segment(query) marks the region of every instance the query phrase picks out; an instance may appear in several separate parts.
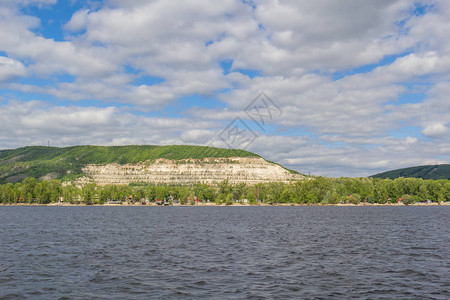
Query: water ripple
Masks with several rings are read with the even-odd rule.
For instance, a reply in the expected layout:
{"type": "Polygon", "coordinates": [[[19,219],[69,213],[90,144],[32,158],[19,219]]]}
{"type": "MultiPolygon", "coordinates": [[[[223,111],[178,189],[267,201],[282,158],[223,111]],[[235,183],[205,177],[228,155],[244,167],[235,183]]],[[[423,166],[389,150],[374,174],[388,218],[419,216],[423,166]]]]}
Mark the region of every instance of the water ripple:
{"type": "Polygon", "coordinates": [[[346,298],[389,299],[393,298],[450,299],[450,207],[191,207],[0,207],[0,299],[195,299],[200,298],[223,299],[265,299],[269,298],[338,299],[346,298]]]}

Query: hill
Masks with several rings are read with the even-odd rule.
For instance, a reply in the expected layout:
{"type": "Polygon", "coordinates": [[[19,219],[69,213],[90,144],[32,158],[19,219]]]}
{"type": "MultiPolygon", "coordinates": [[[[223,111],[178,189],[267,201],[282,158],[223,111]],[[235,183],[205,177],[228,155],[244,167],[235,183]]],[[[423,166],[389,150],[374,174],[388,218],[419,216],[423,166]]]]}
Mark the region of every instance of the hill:
{"type": "MultiPolygon", "coordinates": [[[[106,180],[104,176],[109,176],[106,182],[119,183],[126,183],[130,180],[138,180],[147,181],[156,177],[142,176],[127,177],[128,172],[123,170],[135,168],[134,175],[140,175],[149,173],[151,169],[153,175],[158,173],[162,167],[162,162],[168,163],[171,169],[164,174],[173,178],[177,172],[174,166],[182,164],[194,164],[200,165],[211,164],[212,157],[220,160],[214,163],[239,163],[240,160],[228,161],[232,158],[250,158],[263,161],[268,164],[277,165],[265,161],[258,155],[244,150],[219,148],[200,146],[178,145],[164,146],[136,145],[128,146],[77,146],[61,148],[53,147],[33,146],[0,151],[0,183],[20,181],[27,177],[33,177],[43,179],[77,180],[81,177],[90,177],[99,180],[106,180]],[[118,179],[111,180],[115,173],[120,175],[118,179]],[[144,171],[144,165],[148,170],[144,171]],[[151,164],[153,168],[148,169],[151,164]],[[102,167],[102,171],[98,171],[102,167]]],[[[295,172],[282,168],[285,172],[295,173],[295,172]]],[[[224,174],[222,176],[230,176],[234,174],[224,174]]]]}
{"type": "Polygon", "coordinates": [[[440,165],[428,165],[412,167],[393,170],[373,175],[370,177],[377,178],[387,178],[394,179],[400,177],[408,177],[428,179],[435,179],[433,180],[442,179],[450,179],[450,164],[442,164],[440,165]]]}

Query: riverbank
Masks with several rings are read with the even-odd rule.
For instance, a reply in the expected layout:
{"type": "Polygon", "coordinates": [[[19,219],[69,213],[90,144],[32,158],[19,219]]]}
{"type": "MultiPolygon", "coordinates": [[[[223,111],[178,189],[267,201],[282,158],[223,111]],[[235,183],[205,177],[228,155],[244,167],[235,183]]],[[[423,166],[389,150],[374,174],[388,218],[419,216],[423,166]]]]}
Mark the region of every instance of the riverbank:
{"type": "MultiPolygon", "coordinates": [[[[269,206],[280,206],[284,207],[293,206],[332,206],[349,207],[372,206],[450,206],[450,202],[446,202],[416,203],[412,204],[394,203],[387,203],[383,204],[375,203],[365,203],[353,204],[349,203],[327,204],[318,203],[314,204],[283,203],[267,204],[269,203],[247,204],[236,203],[228,204],[217,204],[213,202],[208,203],[201,203],[193,205],[184,204],[186,205],[179,204],[167,205],[170,206],[195,207],[208,206],[221,206],[246,207],[269,206]]],[[[41,204],[31,203],[1,203],[0,206],[97,206],[120,207],[144,207],[149,206],[162,207],[165,205],[159,205],[155,203],[152,203],[144,205],[137,203],[107,204],[109,203],[101,204],[94,204],[90,205],[84,204],[58,203],[41,204]]]]}

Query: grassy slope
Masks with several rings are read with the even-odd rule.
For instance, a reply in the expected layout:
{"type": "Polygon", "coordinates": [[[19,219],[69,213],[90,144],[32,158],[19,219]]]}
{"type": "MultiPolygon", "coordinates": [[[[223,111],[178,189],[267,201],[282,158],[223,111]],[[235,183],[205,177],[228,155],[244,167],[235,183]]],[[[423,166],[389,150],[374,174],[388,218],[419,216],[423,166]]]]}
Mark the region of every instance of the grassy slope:
{"type": "Polygon", "coordinates": [[[450,179],[450,164],[444,164],[442,165],[428,165],[399,169],[376,174],[370,177],[379,178],[387,178],[394,179],[400,177],[410,177],[428,179],[450,179]]]}
{"type": "Polygon", "coordinates": [[[209,157],[260,157],[257,155],[247,151],[236,149],[212,148],[214,147],[180,145],[166,146],[141,146],[131,145],[129,146],[76,146],[63,148],[36,146],[0,151],[0,184],[9,181],[17,181],[27,177],[33,177],[38,178],[52,172],[57,173],[61,179],[73,179],[82,175],[81,168],[87,164],[104,164],[116,162],[120,164],[135,163],[162,158],[174,160],[178,160],[191,158],[198,159],[209,157]]]}

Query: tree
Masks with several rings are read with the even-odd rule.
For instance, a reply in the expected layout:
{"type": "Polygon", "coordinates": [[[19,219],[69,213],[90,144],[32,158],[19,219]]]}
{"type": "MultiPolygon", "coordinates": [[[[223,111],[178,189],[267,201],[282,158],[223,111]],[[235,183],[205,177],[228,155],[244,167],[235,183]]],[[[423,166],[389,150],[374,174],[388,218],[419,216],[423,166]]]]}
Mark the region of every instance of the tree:
{"type": "Polygon", "coordinates": [[[386,180],[388,181],[385,181],[385,189],[388,195],[388,198],[390,198],[392,203],[395,203],[400,196],[402,195],[401,191],[398,190],[397,186],[394,181],[390,180],[386,180]]]}
{"type": "Polygon", "coordinates": [[[401,198],[402,202],[406,205],[414,203],[414,197],[412,197],[412,196],[408,194],[405,194],[401,196],[401,198]]]}
{"type": "Polygon", "coordinates": [[[113,200],[112,194],[113,186],[109,185],[105,185],[107,186],[104,186],[99,189],[99,199],[100,203],[105,203],[108,201],[113,200]]]}
{"type": "Polygon", "coordinates": [[[50,192],[48,184],[48,182],[44,181],[42,182],[37,182],[34,186],[34,190],[33,194],[36,199],[37,202],[42,204],[45,203],[49,203],[50,201],[50,192]]]}
{"type": "Polygon", "coordinates": [[[244,194],[244,196],[248,201],[251,204],[256,204],[257,200],[256,195],[256,186],[246,186],[244,194]]]}
{"type": "Polygon", "coordinates": [[[133,190],[133,194],[135,195],[138,200],[140,200],[144,198],[145,198],[145,192],[143,187],[139,187],[133,190]]]}
{"type": "Polygon", "coordinates": [[[58,202],[60,197],[62,196],[62,185],[61,181],[57,180],[51,180],[49,183],[48,187],[49,189],[49,195],[50,201],[54,202],[58,202]]]}
{"type": "Polygon", "coordinates": [[[229,193],[226,197],[225,199],[225,203],[226,205],[230,205],[233,204],[233,200],[234,196],[233,193],[229,193]]]}
{"type": "Polygon", "coordinates": [[[387,191],[386,190],[386,184],[387,180],[383,180],[377,179],[374,182],[374,197],[377,203],[382,203],[382,204],[386,203],[387,200],[389,196],[387,191]]]}
{"type": "Polygon", "coordinates": [[[442,180],[427,180],[427,193],[430,200],[437,202],[444,201],[445,199],[445,188],[444,181],[442,180]]]}
{"type": "Polygon", "coordinates": [[[146,186],[144,191],[145,195],[145,198],[152,202],[156,201],[156,195],[155,186],[153,185],[150,185],[146,186]]]}
{"type": "Polygon", "coordinates": [[[83,186],[83,187],[81,191],[81,195],[85,204],[93,204],[93,200],[94,200],[96,195],[97,195],[96,189],[97,187],[95,183],[90,183],[83,186]]]}
{"type": "Polygon", "coordinates": [[[349,202],[353,204],[359,204],[361,200],[361,196],[359,194],[355,193],[349,196],[349,202]]]}
{"type": "Polygon", "coordinates": [[[332,190],[328,190],[325,194],[321,201],[322,204],[334,204],[338,203],[338,196],[336,192],[332,190]]]}
{"type": "Polygon", "coordinates": [[[443,184],[444,188],[443,186],[443,195],[444,201],[450,201],[450,180],[445,180],[443,184]]]}
{"type": "Polygon", "coordinates": [[[15,189],[13,184],[11,183],[7,183],[7,184],[0,186],[0,203],[13,203],[17,199],[18,195],[17,191],[15,189]]]}
{"type": "Polygon", "coordinates": [[[267,201],[273,203],[277,203],[281,202],[282,198],[282,194],[284,189],[284,184],[279,182],[272,182],[268,184],[267,201]]]}
{"type": "Polygon", "coordinates": [[[265,199],[266,199],[267,195],[267,186],[262,183],[259,183],[255,185],[255,189],[254,190],[256,201],[261,201],[265,199]]]}
{"type": "Polygon", "coordinates": [[[62,192],[63,200],[66,202],[75,203],[77,200],[80,194],[80,192],[77,186],[73,183],[68,185],[67,185],[62,188],[62,192]]]}
{"type": "Polygon", "coordinates": [[[21,195],[24,195],[24,198],[26,202],[31,203],[32,199],[35,197],[34,193],[35,187],[37,183],[36,179],[32,177],[28,177],[23,180],[21,185],[20,190],[21,195]]]}
{"type": "Polygon", "coordinates": [[[168,198],[169,198],[170,195],[168,186],[164,185],[159,185],[155,187],[155,189],[156,199],[160,199],[162,200],[168,198]]]}
{"type": "Polygon", "coordinates": [[[228,195],[229,194],[233,192],[233,186],[229,183],[228,179],[226,179],[219,183],[218,184],[218,198],[226,198],[228,195]]]}
{"type": "Polygon", "coordinates": [[[233,187],[233,195],[234,199],[241,199],[245,191],[246,184],[244,183],[239,183],[233,187]]]}
{"type": "Polygon", "coordinates": [[[208,185],[204,184],[195,184],[193,187],[193,191],[198,200],[203,201],[208,200],[206,199],[211,200],[213,197],[214,199],[214,190],[211,189],[208,185]]]}
{"type": "Polygon", "coordinates": [[[307,196],[306,182],[304,181],[296,181],[291,187],[291,194],[295,203],[306,203],[306,194],[307,196]]]}
{"type": "Polygon", "coordinates": [[[180,204],[185,205],[187,204],[188,199],[193,199],[193,191],[189,188],[184,186],[180,188],[179,196],[180,204]]]}

